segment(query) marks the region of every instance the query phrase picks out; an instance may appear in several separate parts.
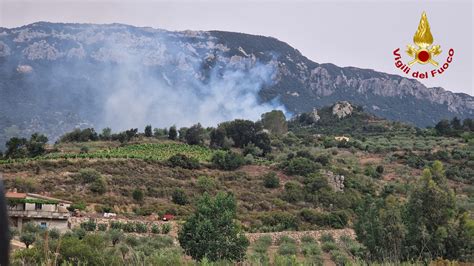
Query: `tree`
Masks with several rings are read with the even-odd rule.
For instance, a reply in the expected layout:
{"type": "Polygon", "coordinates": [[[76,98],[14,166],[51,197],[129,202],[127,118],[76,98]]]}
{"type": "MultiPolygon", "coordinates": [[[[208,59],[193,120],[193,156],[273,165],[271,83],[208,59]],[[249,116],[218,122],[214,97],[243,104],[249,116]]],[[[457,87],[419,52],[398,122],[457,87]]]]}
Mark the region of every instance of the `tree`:
{"type": "Polygon", "coordinates": [[[389,261],[398,262],[402,259],[403,246],[406,234],[406,229],[402,219],[402,214],[403,208],[399,201],[394,197],[390,195],[385,199],[379,199],[375,200],[369,196],[357,211],[358,217],[354,226],[357,236],[357,240],[366,246],[370,254],[369,259],[377,261],[381,261],[385,260],[389,261]]]}
{"type": "Polygon", "coordinates": [[[455,117],[451,120],[451,123],[450,124],[453,130],[462,130],[461,120],[459,118],[455,117]]]}
{"type": "Polygon", "coordinates": [[[103,140],[107,141],[111,139],[112,132],[111,128],[107,127],[102,129],[102,133],[99,136],[100,139],[103,140]]]}
{"type": "Polygon", "coordinates": [[[449,120],[444,119],[446,120],[442,120],[436,124],[435,129],[439,135],[449,135],[451,132],[451,125],[449,121],[449,120]]]}
{"type": "Polygon", "coordinates": [[[177,131],[176,126],[171,126],[168,133],[168,138],[171,140],[176,140],[177,138],[177,131]]]}
{"type": "Polygon", "coordinates": [[[27,149],[30,157],[35,157],[44,154],[46,150],[45,151],[45,146],[48,141],[47,137],[43,135],[38,133],[33,133],[35,134],[32,134],[30,139],[28,143],[27,144],[27,149]]]}
{"type": "Polygon", "coordinates": [[[224,128],[222,127],[217,127],[219,128],[212,129],[210,133],[210,146],[214,148],[219,148],[224,146],[224,144],[226,136],[226,132],[224,128]]]}
{"type": "Polygon", "coordinates": [[[443,185],[438,185],[432,178],[432,172],[428,169],[424,169],[423,176],[410,196],[406,206],[407,215],[406,219],[407,227],[407,236],[405,244],[406,248],[406,254],[408,258],[417,258],[430,259],[438,257],[442,257],[445,249],[445,242],[447,238],[447,230],[456,213],[455,198],[453,191],[443,185]]]}
{"type": "Polygon", "coordinates": [[[185,139],[187,144],[192,145],[198,145],[203,143],[204,139],[204,130],[199,122],[198,124],[194,125],[187,130],[186,132],[185,139]]]}
{"type": "Polygon", "coordinates": [[[151,125],[147,125],[144,130],[144,133],[145,137],[152,137],[153,135],[152,127],[151,125]]]}
{"type": "Polygon", "coordinates": [[[26,138],[20,138],[14,137],[12,138],[6,142],[6,148],[5,157],[8,158],[22,158],[27,156],[28,152],[26,148],[28,142],[26,138]]]}
{"type": "Polygon", "coordinates": [[[25,232],[20,235],[20,241],[24,243],[25,244],[27,249],[28,249],[30,245],[34,243],[36,240],[36,235],[34,233],[30,232],[25,232]]]}
{"type": "Polygon", "coordinates": [[[198,201],[195,212],[186,220],[178,234],[178,239],[181,246],[184,250],[186,254],[191,256],[195,260],[200,261],[205,258],[211,261],[223,260],[240,261],[244,259],[249,242],[235,221],[236,217],[236,202],[234,196],[230,193],[224,193],[220,192],[213,199],[206,192],[198,201]]]}
{"type": "Polygon", "coordinates": [[[287,123],[286,118],[283,112],[279,110],[273,110],[273,111],[262,114],[261,119],[263,127],[264,128],[268,130],[273,134],[279,135],[284,134],[288,131],[288,127],[287,123]]]}
{"type": "Polygon", "coordinates": [[[184,190],[180,188],[177,188],[173,191],[172,196],[172,202],[179,205],[184,205],[188,204],[188,200],[187,196],[184,191],[184,190]]]}

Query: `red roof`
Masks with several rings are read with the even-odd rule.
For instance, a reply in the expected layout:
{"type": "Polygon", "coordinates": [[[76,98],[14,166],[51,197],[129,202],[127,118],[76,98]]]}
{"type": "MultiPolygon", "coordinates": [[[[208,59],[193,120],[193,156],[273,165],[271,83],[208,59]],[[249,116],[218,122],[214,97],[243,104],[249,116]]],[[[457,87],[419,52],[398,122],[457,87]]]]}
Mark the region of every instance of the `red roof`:
{"type": "Polygon", "coordinates": [[[8,198],[23,199],[27,197],[26,193],[10,192],[6,192],[5,197],[8,198]]]}

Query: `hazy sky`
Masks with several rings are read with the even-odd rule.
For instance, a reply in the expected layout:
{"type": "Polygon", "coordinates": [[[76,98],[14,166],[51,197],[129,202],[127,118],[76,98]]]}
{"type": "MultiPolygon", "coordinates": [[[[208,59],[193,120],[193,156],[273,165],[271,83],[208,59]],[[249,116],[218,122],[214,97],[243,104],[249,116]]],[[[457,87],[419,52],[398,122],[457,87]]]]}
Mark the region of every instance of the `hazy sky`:
{"type": "MultiPolygon", "coordinates": [[[[335,1],[232,1],[228,0],[212,1],[195,0],[191,1],[172,1],[146,0],[130,1],[110,0],[106,1],[86,0],[0,0],[0,27],[16,27],[39,21],[95,23],[119,23],[175,30],[217,30],[234,31],[275,37],[292,45],[313,61],[320,63],[330,62],[340,66],[353,66],[372,69],[395,74],[402,74],[394,65],[393,50],[398,47],[402,49],[412,42],[422,11],[426,11],[435,43],[441,45],[443,53],[435,59],[440,63],[445,61],[450,47],[455,49],[454,59],[449,68],[443,75],[422,82],[429,87],[440,86],[452,91],[474,95],[473,77],[473,5],[472,1],[335,1]]],[[[430,65],[417,67],[421,70],[430,70],[434,68],[430,65]]],[[[408,56],[402,53],[404,60],[409,61],[408,56]]]]}

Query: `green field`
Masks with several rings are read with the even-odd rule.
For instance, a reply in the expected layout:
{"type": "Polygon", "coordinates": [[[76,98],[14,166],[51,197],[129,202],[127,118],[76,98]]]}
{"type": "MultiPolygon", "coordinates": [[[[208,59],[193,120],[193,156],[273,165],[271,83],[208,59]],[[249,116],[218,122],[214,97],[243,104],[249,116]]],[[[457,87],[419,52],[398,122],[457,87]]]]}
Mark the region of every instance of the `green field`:
{"type": "Polygon", "coordinates": [[[146,159],[150,160],[163,161],[176,154],[182,154],[197,159],[202,162],[209,161],[212,156],[213,152],[211,149],[205,147],[194,145],[189,145],[181,143],[166,142],[164,143],[156,143],[136,144],[100,150],[88,153],[62,153],[56,152],[33,158],[0,160],[0,164],[19,163],[29,161],[64,159],[110,159],[115,158],[146,159]]]}

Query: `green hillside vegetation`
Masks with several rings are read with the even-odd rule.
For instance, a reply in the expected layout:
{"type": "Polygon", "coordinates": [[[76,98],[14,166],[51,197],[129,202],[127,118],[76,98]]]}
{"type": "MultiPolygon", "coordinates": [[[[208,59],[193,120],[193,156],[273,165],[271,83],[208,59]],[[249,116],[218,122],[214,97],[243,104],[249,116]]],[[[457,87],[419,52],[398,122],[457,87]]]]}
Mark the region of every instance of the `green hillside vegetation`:
{"type": "MultiPolygon", "coordinates": [[[[439,258],[473,262],[474,234],[474,137],[471,120],[442,122],[434,128],[422,129],[373,117],[356,107],[351,115],[339,119],[330,113],[331,107],[317,112],[321,118],[318,122],[309,120],[311,114],[303,114],[287,122],[279,111],[264,114],[261,121],[236,120],[222,123],[215,128],[205,128],[198,124],[188,128],[150,129],[149,125],[141,134],[136,128],[113,134],[108,128],[98,135],[93,129],[76,130],[53,145],[40,145],[39,155],[27,152],[38,135],[20,145],[8,145],[0,166],[7,187],[26,192],[51,192],[53,196],[73,201],[75,208],[91,212],[115,212],[126,217],[138,217],[153,214],[174,214],[178,220],[188,221],[197,215],[201,195],[206,193],[213,197],[222,192],[230,192],[235,199],[235,217],[223,221],[237,220],[236,228],[245,232],[269,232],[353,228],[357,234],[357,241],[323,241],[316,243],[311,240],[295,244],[290,240],[278,244],[277,253],[265,247],[264,240],[251,244],[245,255],[213,256],[200,250],[198,260],[241,260],[284,265],[313,260],[315,264],[321,264],[321,257],[324,253],[340,266],[348,263],[417,261],[421,263],[439,258]],[[335,136],[347,136],[350,141],[336,141],[335,136]]],[[[130,262],[134,249],[139,253],[140,247],[127,244],[129,252],[115,260],[130,262]]],[[[175,254],[177,260],[183,260],[183,253],[171,246],[164,249],[175,254]]],[[[91,233],[91,238],[107,238],[100,233],[91,233]]],[[[161,257],[158,249],[146,255],[161,257]]],[[[141,263],[151,258],[140,257],[141,263]]]]}

